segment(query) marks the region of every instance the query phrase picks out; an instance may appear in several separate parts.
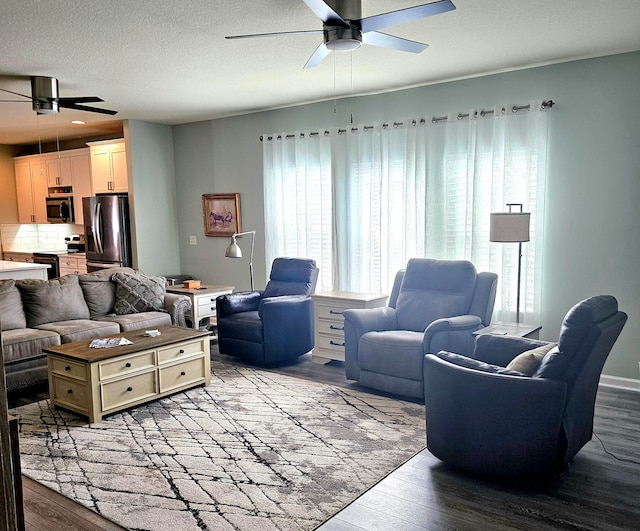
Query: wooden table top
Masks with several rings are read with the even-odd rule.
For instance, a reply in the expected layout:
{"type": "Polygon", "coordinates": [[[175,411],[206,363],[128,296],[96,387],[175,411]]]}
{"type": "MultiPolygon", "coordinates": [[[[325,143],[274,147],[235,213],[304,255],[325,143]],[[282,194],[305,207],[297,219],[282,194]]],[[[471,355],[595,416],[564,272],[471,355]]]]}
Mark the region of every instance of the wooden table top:
{"type": "Polygon", "coordinates": [[[43,352],[81,361],[91,363],[155,348],[210,335],[210,332],[174,326],[161,326],[156,329],[162,334],[153,338],[145,336],[145,329],[136,330],[105,337],[114,338],[126,337],[133,344],[106,348],[90,348],[89,346],[92,340],[84,340],[51,347],[43,348],[43,352]]]}

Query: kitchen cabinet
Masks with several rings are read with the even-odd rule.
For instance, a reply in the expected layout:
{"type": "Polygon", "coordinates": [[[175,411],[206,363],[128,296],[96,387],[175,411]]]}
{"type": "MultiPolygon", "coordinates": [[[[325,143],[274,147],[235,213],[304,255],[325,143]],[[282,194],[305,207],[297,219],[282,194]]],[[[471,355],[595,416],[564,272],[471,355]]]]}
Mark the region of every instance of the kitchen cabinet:
{"type": "Polygon", "coordinates": [[[345,361],[344,327],[344,311],[348,309],[366,309],[386,306],[387,300],[387,295],[362,293],[342,291],[330,291],[311,295],[314,305],[314,323],[315,343],[312,355],[312,362],[323,364],[333,360],[345,361]]]}
{"type": "Polygon", "coordinates": [[[7,261],[16,262],[30,263],[34,263],[34,259],[32,253],[12,252],[3,252],[3,260],[7,261]]]}
{"type": "Polygon", "coordinates": [[[46,157],[45,161],[48,187],[73,187],[73,178],[70,158],[60,156],[56,155],[46,157]]]}
{"type": "Polygon", "coordinates": [[[91,171],[92,189],[93,195],[103,193],[128,192],[128,175],[126,153],[124,140],[117,141],[104,141],[88,143],[90,150],[91,171]]]}
{"type": "Polygon", "coordinates": [[[83,274],[87,273],[86,258],[84,254],[80,256],[72,255],[60,256],[59,260],[60,270],[60,276],[71,274],[83,274]]]}
{"type": "Polygon", "coordinates": [[[32,157],[26,158],[15,158],[15,171],[18,213],[19,223],[47,223],[46,203],[45,200],[48,194],[47,178],[46,173],[46,165],[42,159],[32,157]]]}

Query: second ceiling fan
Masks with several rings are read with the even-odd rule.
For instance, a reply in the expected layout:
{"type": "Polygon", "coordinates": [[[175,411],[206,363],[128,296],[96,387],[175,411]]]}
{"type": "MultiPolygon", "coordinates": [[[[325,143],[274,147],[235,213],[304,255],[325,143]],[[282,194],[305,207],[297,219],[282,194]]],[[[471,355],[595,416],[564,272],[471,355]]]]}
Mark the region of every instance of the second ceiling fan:
{"type": "Polygon", "coordinates": [[[457,9],[451,0],[443,0],[362,18],[361,0],[332,0],[331,5],[323,0],[303,0],[308,7],[320,18],[323,24],[323,30],[307,30],[243,35],[227,36],[226,39],[237,39],[302,34],[323,34],[323,40],[303,68],[310,68],[318,65],[332,51],[348,51],[353,50],[365,44],[415,53],[420,53],[429,46],[426,44],[386,34],[378,30],[457,9]]]}

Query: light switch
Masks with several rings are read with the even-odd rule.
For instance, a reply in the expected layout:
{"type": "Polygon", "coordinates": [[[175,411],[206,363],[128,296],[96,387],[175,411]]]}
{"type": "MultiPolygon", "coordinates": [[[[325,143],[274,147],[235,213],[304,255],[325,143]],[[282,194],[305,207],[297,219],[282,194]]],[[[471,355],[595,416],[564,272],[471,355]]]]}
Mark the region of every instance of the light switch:
{"type": "Polygon", "coordinates": [[[190,237],[189,235],[189,244],[192,245],[197,245],[197,240],[195,235],[191,235],[190,237]]]}

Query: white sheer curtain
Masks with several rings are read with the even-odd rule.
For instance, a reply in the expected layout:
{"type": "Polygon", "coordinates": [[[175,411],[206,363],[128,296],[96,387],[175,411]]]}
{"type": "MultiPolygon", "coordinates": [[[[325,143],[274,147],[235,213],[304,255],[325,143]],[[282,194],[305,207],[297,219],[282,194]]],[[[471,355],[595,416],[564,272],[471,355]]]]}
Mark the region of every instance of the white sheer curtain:
{"type": "Polygon", "coordinates": [[[478,270],[495,271],[499,276],[496,319],[515,321],[518,245],[489,242],[489,213],[506,210],[506,203],[522,203],[525,211],[531,212],[531,241],[523,244],[521,317],[524,322],[538,322],[540,309],[540,290],[548,113],[541,110],[539,102],[532,102],[529,110],[513,111],[514,105],[498,106],[492,113],[471,111],[464,117],[454,113],[445,120],[419,119],[388,125],[361,126],[318,136],[302,135],[265,142],[265,208],[268,236],[267,260],[279,255],[305,252],[320,264],[322,279],[320,289],[338,289],[365,292],[390,292],[395,273],[412,257],[471,260],[478,270]],[[277,212],[297,212],[297,217],[286,214],[280,219],[277,212]],[[301,235],[293,242],[291,233],[301,235]]]}
{"type": "Polygon", "coordinates": [[[317,291],[325,291],[333,289],[333,209],[331,169],[331,142],[328,136],[299,132],[295,134],[281,134],[263,138],[264,193],[265,209],[265,240],[267,273],[275,257],[301,257],[315,259],[320,271],[317,287],[317,291]]]}

